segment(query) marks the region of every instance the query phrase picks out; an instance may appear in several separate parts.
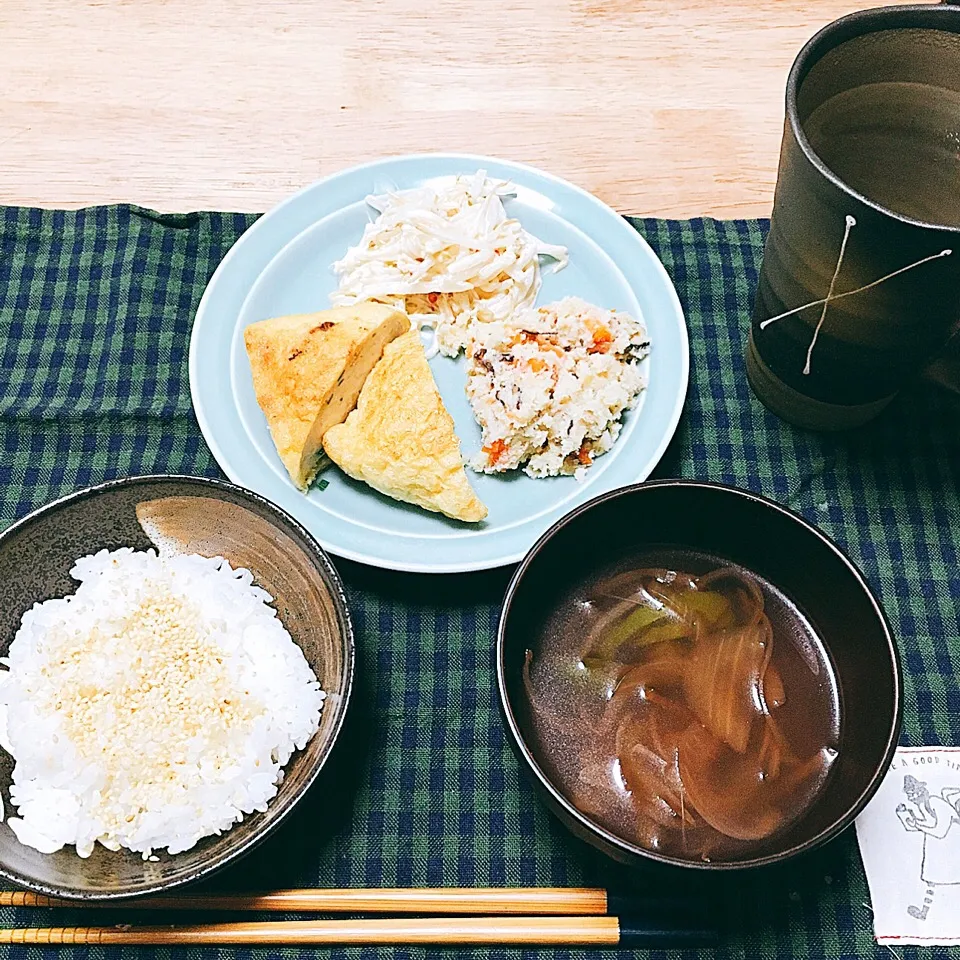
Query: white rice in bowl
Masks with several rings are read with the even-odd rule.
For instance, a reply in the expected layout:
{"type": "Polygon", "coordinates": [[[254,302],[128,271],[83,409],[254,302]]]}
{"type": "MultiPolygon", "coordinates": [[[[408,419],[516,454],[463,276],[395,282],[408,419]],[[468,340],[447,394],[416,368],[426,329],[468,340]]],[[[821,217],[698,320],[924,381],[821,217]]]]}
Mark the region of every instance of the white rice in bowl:
{"type": "Polygon", "coordinates": [[[646,384],[640,364],[650,349],[645,324],[622,312],[601,309],[571,296],[556,303],[522,312],[508,322],[480,326],[471,347],[467,373],[467,394],[482,432],[482,450],[470,463],[477,472],[496,473],[522,467],[531,478],[571,474],[582,476],[595,458],[611,448],[620,432],[622,413],[636,404],[646,384]]]}
{"type": "Polygon", "coordinates": [[[97,841],[112,851],[125,847],[147,858],[164,848],[172,855],[192,848],[204,836],[222,833],[254,810],[265,810],[282,780],[284,764],[317,732],[325,695],[301,651],[269,605],[271,596],[254,585],[252,574],[221,559],[192,556],[160,557],[126,548],[80,558],[70,573],[81,583],[74,594],[35,605],[23,617],[0,676],[0,740],[15,760],[10,795],[19,815],[8,822],[21,842],[48,854],[71,844],[82,858],[90,855],[97,841]]]}

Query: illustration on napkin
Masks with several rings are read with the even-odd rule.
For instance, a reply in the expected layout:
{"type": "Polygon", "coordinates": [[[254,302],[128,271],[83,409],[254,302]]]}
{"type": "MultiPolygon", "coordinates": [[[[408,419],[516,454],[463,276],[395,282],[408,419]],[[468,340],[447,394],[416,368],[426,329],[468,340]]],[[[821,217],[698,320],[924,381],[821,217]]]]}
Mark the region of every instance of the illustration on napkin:
{"type": "Polygon", "coordinates": [[[923,833],[923,855],[921,863],[921,879],[927,887],[922,908],[910,904],[907,909],[908,914],[918,920],[926,920],[937,886],[960,884],[960,787],[943,787],[939,794],[931,795],[926,782],[917,779],[910,775],[905,775],[903,785],[903,792],[909,803],[900,803],[896,809],[897,816],[906,831],[923,833]]]}

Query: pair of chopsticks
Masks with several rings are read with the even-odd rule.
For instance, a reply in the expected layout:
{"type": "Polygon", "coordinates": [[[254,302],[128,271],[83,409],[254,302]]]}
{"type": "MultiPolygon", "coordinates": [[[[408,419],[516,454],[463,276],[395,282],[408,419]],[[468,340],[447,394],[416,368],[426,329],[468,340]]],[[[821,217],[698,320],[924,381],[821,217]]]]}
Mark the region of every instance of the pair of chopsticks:
{"type": "MultiPolygon", "coordinates": [[[[81,905],[146,910],[192,910],[342,913],[444,914],[431,917],[249,922],[140,927],[121,926],[0,929],[0,944],[88,945],[398,945],[402,944],[648,947],[700,946],[717,942],[717,930],[698,916],[687,900],[615,898],[602,889],[576,888],[434,888],[430,889],[320,889],[286,890],[254,895],[231,895],[152,897],[131,901],[90,903],[81,905]]],[[[0,907],[76,907],[80,904],[26,892],[0,891],[0,907]]]]}

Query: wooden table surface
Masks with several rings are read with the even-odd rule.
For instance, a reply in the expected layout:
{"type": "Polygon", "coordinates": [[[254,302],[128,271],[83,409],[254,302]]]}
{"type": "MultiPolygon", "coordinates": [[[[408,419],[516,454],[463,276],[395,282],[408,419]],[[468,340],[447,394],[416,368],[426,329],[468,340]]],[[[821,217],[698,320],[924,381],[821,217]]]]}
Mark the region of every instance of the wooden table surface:
{"type": "Polygon", "coordinates": [[[361,161],[409,151],[448,150],[494,154],[535,164],[577,182],[623,213],[669,216],[710,215],[725,217],[769,214],[781,132],[785,75],[800,46],[820,27],[868,0],[536,0],[99,0],[0,0],[0,203],[67,206],[127,200],[170,212],[202,208],[262,211],[305,183],[361,161]]]}

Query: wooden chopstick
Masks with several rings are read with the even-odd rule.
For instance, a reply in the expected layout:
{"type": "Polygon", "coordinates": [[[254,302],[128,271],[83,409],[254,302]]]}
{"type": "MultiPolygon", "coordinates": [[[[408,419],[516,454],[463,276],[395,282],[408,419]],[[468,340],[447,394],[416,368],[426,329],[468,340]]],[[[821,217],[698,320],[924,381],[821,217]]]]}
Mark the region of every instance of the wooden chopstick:
{"type": "Polygon", "coordinates": [[[619,946],[632,948],[701,945],[716,942],[715,930],[639,927],[611,916],[583,916],[525,917],[467,918],[457,917],[228,923],[175,927],[75,927],[0,929],[0,944],[79,945],[370,945],[425,944],[442,945],[619,946]]]}
{"type": "Polygon", "coordinates": [[[213,910],[255,912],[380,913],[404,913],[478,915],[560,915],[581,916],[606,914],[611,903],[606,890],[585,888],[517,888],[292,889],[254,894],[156,896],[122,901],[68,901],[20,891],[0,891],[0,907],[80,907],[127,908],[157,910],[213,910]]]}

